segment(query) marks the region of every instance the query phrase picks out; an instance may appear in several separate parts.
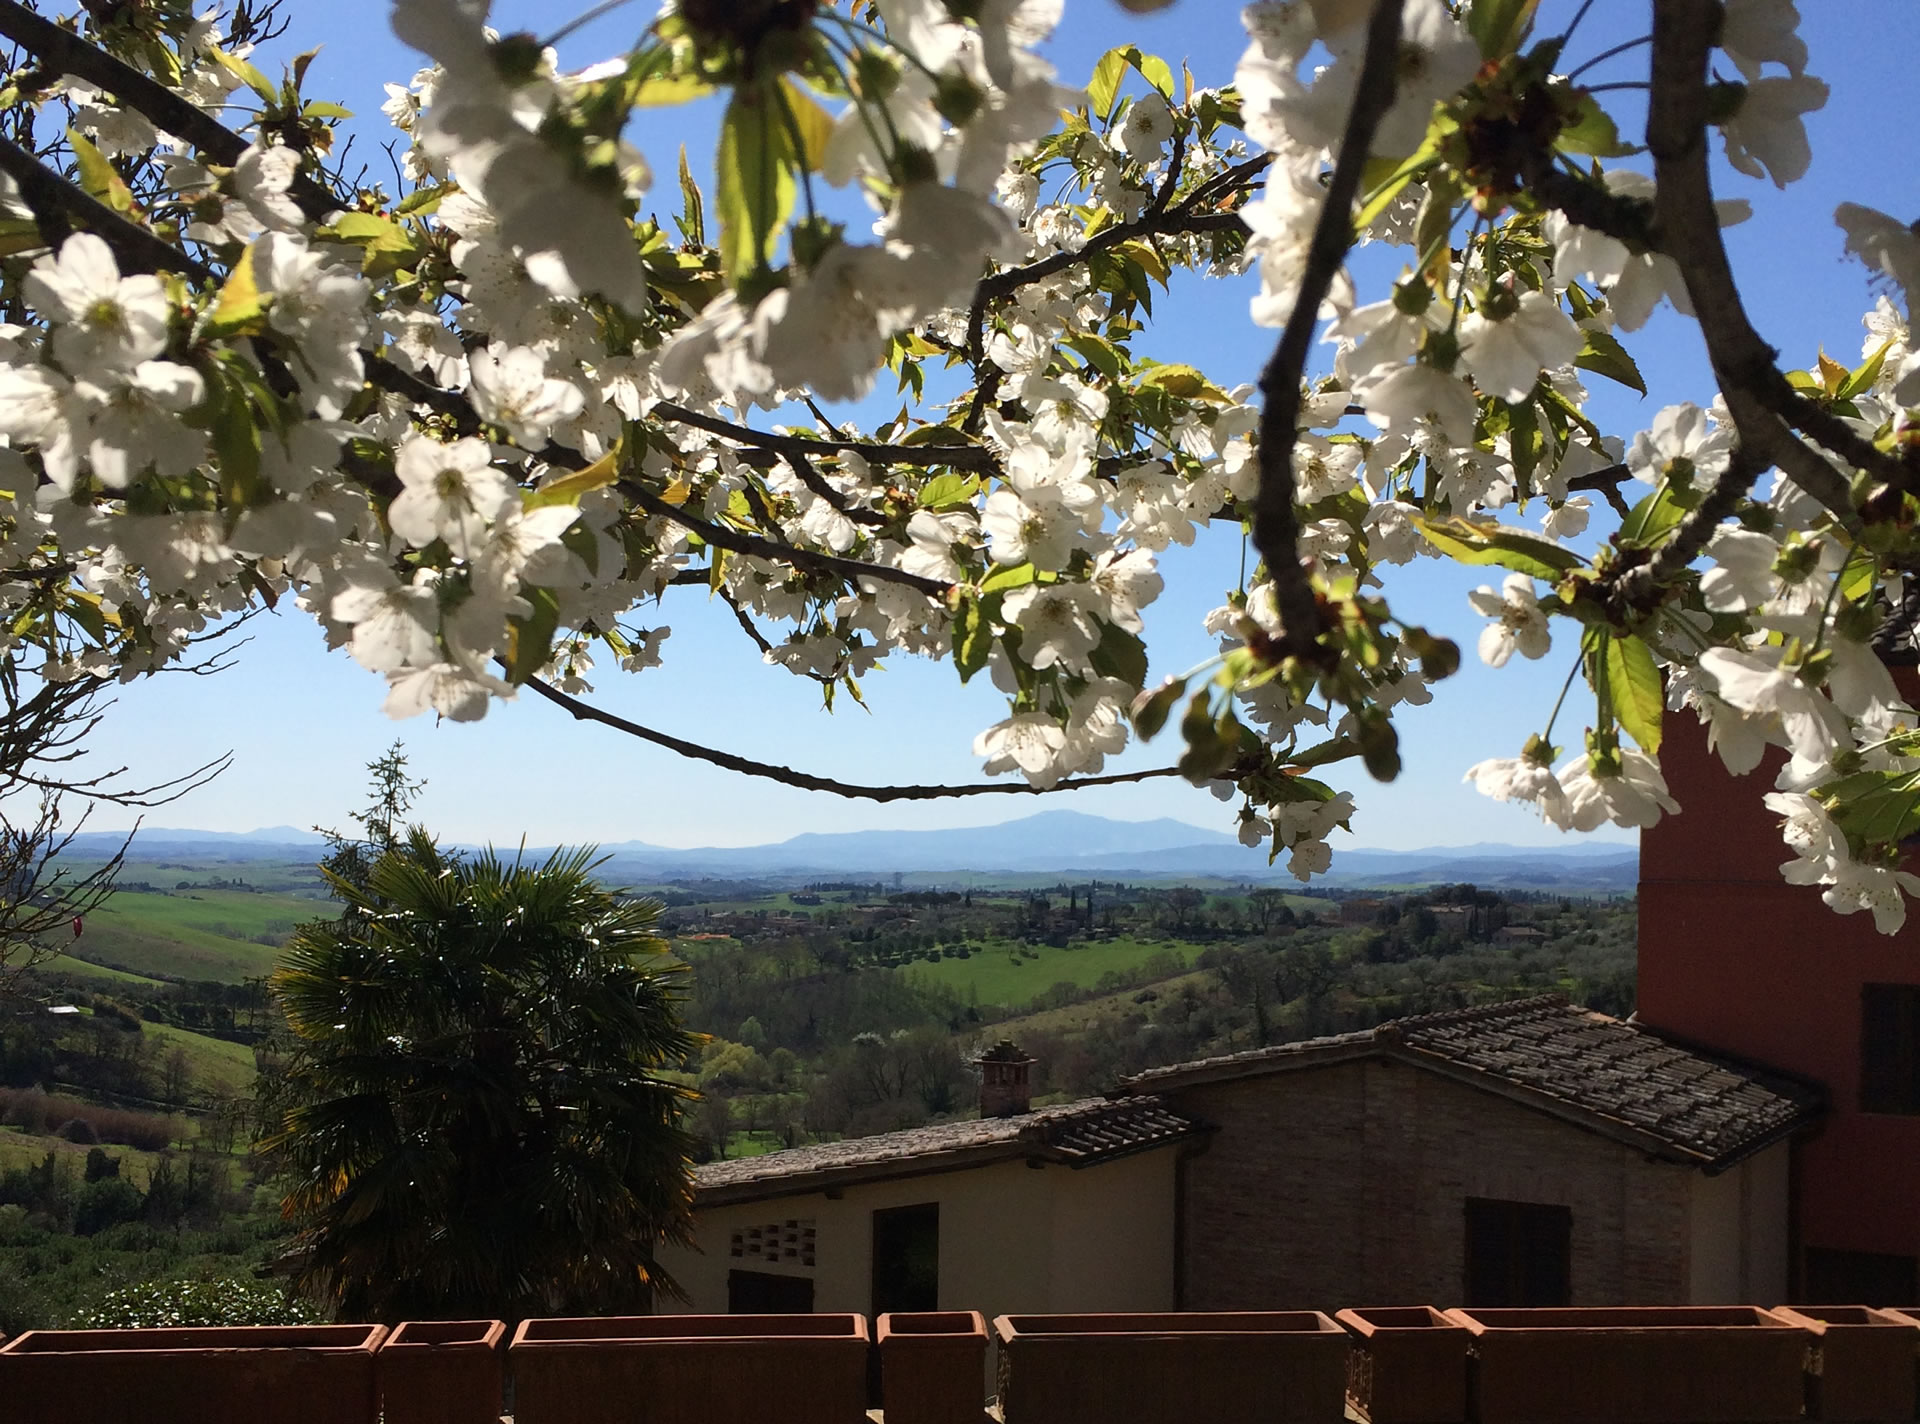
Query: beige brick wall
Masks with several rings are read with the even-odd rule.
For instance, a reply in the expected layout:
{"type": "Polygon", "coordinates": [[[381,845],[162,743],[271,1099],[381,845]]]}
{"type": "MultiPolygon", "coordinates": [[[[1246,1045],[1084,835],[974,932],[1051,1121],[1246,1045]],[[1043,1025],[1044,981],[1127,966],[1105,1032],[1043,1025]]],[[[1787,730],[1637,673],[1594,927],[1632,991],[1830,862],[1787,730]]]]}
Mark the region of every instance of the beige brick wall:
{"type": "Polygon", "coordinates": [[[1687,1302],[1691,1169],[1648,1161],[1642,1154],[1538,1111],[1405,1064],[1375,1058],[1197,1087],[1168,1093],[1181,1108],[1221,1126],[1209,1149],[1187,1165],[1184,1308],[1197,1310],[1314,1308],[1393,1303],[1464,1303],[1464,1200],[1471,1196],[1567,1205],[1572,1209],[1572,1298],[1574,1305],[1675,1304],[1687,1302]]]}

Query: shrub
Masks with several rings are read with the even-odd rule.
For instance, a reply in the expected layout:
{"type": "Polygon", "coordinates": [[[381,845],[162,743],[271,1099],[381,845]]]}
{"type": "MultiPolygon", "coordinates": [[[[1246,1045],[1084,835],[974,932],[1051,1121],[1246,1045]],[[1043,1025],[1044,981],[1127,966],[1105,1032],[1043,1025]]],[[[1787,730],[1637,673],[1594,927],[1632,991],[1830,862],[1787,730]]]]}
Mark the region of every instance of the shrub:
{"type": "Polygon", "coordinates": [[[100,1231],[138,1218],[142,1212],[143,1194],[130,1182],[116,1176],[108,1176],[89,1182],[80,1191],[75,1208],[73,1229],[76,1235],[91,1236],[100,1231]]]}
{"type": "Polygon", "coordinates": [[[222,1277],[208,1280],[147,1282],[111,1291],[95,1305],[79,1313],[71,1323],[75,1329],[120,1329],[324,1323],[324,1318],[308,1303],[291,1297],[281,1285],[240,1277],[222,1277]]]}

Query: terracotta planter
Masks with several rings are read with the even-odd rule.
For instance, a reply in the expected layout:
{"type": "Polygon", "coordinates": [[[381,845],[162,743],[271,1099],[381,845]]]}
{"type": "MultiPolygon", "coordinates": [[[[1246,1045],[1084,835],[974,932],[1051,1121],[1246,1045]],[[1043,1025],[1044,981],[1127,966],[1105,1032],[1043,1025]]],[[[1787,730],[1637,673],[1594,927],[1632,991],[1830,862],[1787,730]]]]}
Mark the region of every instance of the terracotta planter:
{"type": "Polygon", "coordinates": [[[1812,1338],[1799,1327],[1759,1307],[1732,1306],[1448,1310],[1444,1315],[1468,1329],[1474,1339],[1470,1391],[1478,1424],[1759,1424],[1799,1420],[1803,1406],[1803,1362],[1812,1338]]]}
{"type": "Polygon", "coordinates": [[[1351,1408],[1373,1424],[1458,1424],[1466,1419],[1469,1332],[1431,1306],[1343,1309],[1335,1317],[1355,1338],[1348,1355],[1347,1396],[1351,1408]]]}
{"type": "Polygon", "coordinates": [[[504,1322],[496,1321],[411,1321],[400,1324],[383,1344],[376,1358],[383,1424],[496,1424],[503,1410],[503,1363],[504,1322]]]}
{"type": "Polygon", "coordinates": [[[1006,1424],[1190,1424],[1340,1424],[1344,1411],[1347,1335],[1328,1316],[1316,1311],[1295,1312],[999,1316],[993,1323],[998,1352],[999,1398],[1006,1424]]]}
{"type": "Polygon", "coordinates": [[[1809,1360],[1807,1392],[1809,1418],[1835,1421],[1909,1421],[1915,1417],[1916,1351],[1920,1346],[1920,1327],[1901,1314],[1858,1306],[1779,1307],[1775,1313],[1814,1334],[1816,1342],[1809,1360]]]}
{"type": "Polygon", "coordinates": [[[508,1352],[514,1386],[515,1424],[814,1424],[862,1424],[866,1407],[867,1326],[859,1314],[692,1316],[688,1315],[526,1320],[517,1328],[508,1352]]]}
{"type": "Polygon", "coordinates": [[[387,1332],[381,1325],[322,1325],[79,1331],[29,1331],[0,1348],[0,1411],[6,1418],[43,1424],[297,1424],[374,1424],[376,1417],[376,1349],[387,1332]]]}
{"type": "Polygon", "coordinates": [[[877,1343],[881,1358],[882,1401],[887,1424],[982,1424],[984,1409],[984,1375],[987,1338],[985,1322],[979,1311],[882,1314],[877,1324],[877,1343]]]}

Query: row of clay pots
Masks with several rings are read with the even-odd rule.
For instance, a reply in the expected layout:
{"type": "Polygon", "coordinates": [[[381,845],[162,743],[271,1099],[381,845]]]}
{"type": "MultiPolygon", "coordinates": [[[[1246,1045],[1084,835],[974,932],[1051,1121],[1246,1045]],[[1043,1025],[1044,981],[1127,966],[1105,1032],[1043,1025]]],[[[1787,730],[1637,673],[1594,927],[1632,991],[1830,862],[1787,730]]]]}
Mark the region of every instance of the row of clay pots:
{"type": "MultiPolygon", "coordinates": [[[[992,1325],[1003,1424],[1339,1424],[1346,1410],[1375,1424],[1786,1424],[1800,1420],[1913,1421],[1920,1314],[1849,1307],[1705,1307],[1441,1311],[1427,1306],[1315,1312],[999,1316],[992,1325]]],[[[504,1353],[501,1322],[410,1322],[402,1325],[30,1332],[0,1348],[0,1417],[47,1424],[495,1424],[509,1376],[516,1424],[860,1424],[867,1404],[869,1337],[863,1316],[835,1314],[537,1319],[522,1322],[504,1353]]],[[[988,1327],[976,1311],[882,1315],[877,1334],[885,1424],[981,1424],[988,1327]]]]}
{"type": "Polygon", "coordinates": [[[497,1424],[502,1406],[501,1344],[506,1328],[500,1321],[407,1322],[391,1330],[377,1324],[27,1332],[0,1347],[0,1419],[51,1424],[373,1424],[497,1424]]]}

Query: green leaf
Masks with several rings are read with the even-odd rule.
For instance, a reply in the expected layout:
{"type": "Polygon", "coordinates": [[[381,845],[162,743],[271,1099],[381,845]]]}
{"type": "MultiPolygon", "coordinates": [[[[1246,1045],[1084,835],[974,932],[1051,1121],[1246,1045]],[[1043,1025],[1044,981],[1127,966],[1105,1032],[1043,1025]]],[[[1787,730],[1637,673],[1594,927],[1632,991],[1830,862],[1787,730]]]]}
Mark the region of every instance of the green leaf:
{"type": "Polygon", "coordinates": [[[704,246],[706,242],[703,197],[697,182],[693,179],[688,162],[686,146],[683,142],[680,150],[679,163],[679,183],[683,201],[682,212],[677,222],[683,241],[696,246],[704,246]]]}
{"type": "Polygon", "coordinates": [[[523,585],[520,595],[532,605],[532,612],[525,617],[509,619],[508,657],[508,681],[516,685],[523,684],[548,661],[554,636],[558,626],[558,600],[553,590],[535,585],[523,585]]]}
{"type": "Polygon", "coordinates": [[[528,511],[556,505],[577,505],[584,494],[612,485],[618,479],[620,448],[618,444],[584,469],[574,471],[523,494],[523,507],[528,511]]]}
{"type": "Polygon", "coordinates": [[[1849,838],[1863,848],[1901,843],[1920,832],[1920,776],[1911,771],[1868,771],[1848,776],[1820,788],[1822,793],[1836,798],[1830,816],[1849,838]]]}
{"type": "Polygon", "coordinates": [[[69,129],[66,137],[74,153],[81,186],[88,194],[124,217],[132,213],[134,202],[131,190],[102,152],[91,142],[77,131],[69,129]]]}
{"type": "Polygon", "coordinates": [[[1684,518],[1690,505],[1663,481],[1661,488],[1637,502],[1622,525],[1619,536],[1622,542],[1651,546],[1663,540],[1684,518]]]}
{"type": "Polygon", "coordinates": [[[934,477],[921,487],[917,502],[921,508],[936,510],[967,504],[978,494],[982,483],[977,477],[960,475],[949,472],[934,477]]]}
{"type": "Polygon", "coordinates": [[[1128,51],[1132,46],[1123,46],[1108,50],[1096,64],[1087,90],[1090,112],[1104,119],[1110,119],[1117,100],[1120,82],[1128,63],[1128,51]]]}
{"type": "Polygon", "coordinates": [[[1661,746],[1664,703],[1663,682],[1648,645],[1641,638],[1612,634],[1606,638],[1605,656],[1606,678],[1614,713],[1620,725],[1646,753],[1657,756],[1661,746]]]}
{"type": "Polygon", "coordinates": [[[277,87],[270,82],[261,71],[249,62],[214,45],[209,49],[217,62],[249,87],[268,105],[275,105],[280,97],[277,87]]]}
{"type": "Polygon", "coordinates": [[[1139,637],[1113,624],[1103,624],[1102,641],[1090,652],[1089,659],[1094,670],[1103,676],[1117,678],[1134,687],[1143,686],[1148,673],[1147,647],[1139,637]]]}
{"type": "Polygon", "coordinates": [[[1171,70],[1166,61],[1155,55],[1144,54],[1135,47],[1128,47],[1128,59],[1138,73],[1170,103],[1174,103],[1175,87],[1171,70]]]}
{"type": "Polygon", "coordinates": [[[1203,373],[1193,366],[1178,363],[1151,367],[1140,378],[1139,384],[1144,387],[1158,388],[1173,396],[1184,399],[1200,399],[1219,404],[1231,404],[1230,397],[1207,379],[1203,373]]]}
{"type": "Polygon", "coordinates": [[[630,90],[629,102],[635,107],[664,107],[687,103],[715,92],[716,86],[691,75],[661,75],[650,76],[630,90]]]}
{"type": "Polygon", "coordinates": [[[1163,728],[1171,713],[1172,707],[1185,692],[1187,685],[1186,678],[1169,678],[1157,689],[1143,692],[1133,700],[1129,714],[1142,741],[1151,739],[1163,728]]]}
{"type": "Polygon", "coordinates": [[[1437,162],[1441,142],[1458,129],[1457,123],[1445,114],[1435,118],[1419,148],[1367,191],[1365,199],[1354,219],[1355,232],[1363,231],[1387,209],[1409,183],[1437,162]]]}
{"type": "Polygon", "coordinates": [[[31,219],[0,219],[0,257],[12,256],[22,252],[46,247],[47,243],[36,222],[31,219]]]}
{"type": "Polygon", "coordinates": [[[315,118],[323,118],[348,119],[354,117],[352,111],[337,103],[316,100],[306,102],[302,108],[302,117],[315,118]]]}
{"type": "Polygon", "coordinates": [[[243,380],[223,371],[226,378],[220,381],[213,394],[217,413],[211,424],[211,442],[218,458],[220,487],[223,511],[231,519],[259,501],[265,490],[260,474],[261,442],[256,413],[243,380]]]}
{"type": "Polygon", "coordinates": [[[834,118],[806,91],[783,77],[778,88],[800,139],[805,170],[816,173],[824,165],[826,150],[836,127],[834,118]]]}
{"type": "Polygon", "coordinates": [[[1585,331],[1585,344],[1573,363],[1578,367],[1606,377],[1645,396],[1647,387],[1637,365],[1611,333],[1590,329],[1585,331]]]}
{"type": "Polygon", "coordinates": [[[953,612],[952,641],[956,668],[963,684],[984,667],[988,660],[993,642],[991,618],[987,615],[981,599],[963,593],[958,595],[953,612]]]}
{"type": "Polygon", "coordinates": [[[780,230],[791,210],[795,187],[790,165],[792,156],[784,125],[774,113],[765,91],[743,86],[736,91],[725,113],[716,157],[721,259],[730,282],[736,286],[768,265],[780,230]]]}
{"type": "Polygon", "coordinates": [[[1636,151],[1634,147],[1621,141],[1613,119],[1591,94],[1583,92],[1578,96],[1578,116],[1574,122],[1563,127],[1555,139],[1555,148],[1562,152],[1603,158],[1623,156],[1636,151]]]}
{"type": "Polygon", "coordinates": [[[1877,380],[1883,368],[1887,354],[1892,344],[1891,340],[1882,345],[1859,367],[1850,373],[1835,393],[1836,399],[1844,401],[1853,399],[1869,390],[1877,380]]]}
{"type": "Polygon", "coordinates": [[[1473,0],[1466,18],[1467,27],[1485,59],[1497,59],[1514,52],[1525,37],[1540,0],[1473,0]]]}
{"type": "Polygon", "coordinates": [[[1497,524],[1475,522],[1457,516],[1442,518],[1414,515],[1409,518],[1438,550],[1457,561],[1471,565],[1496,565],[1555,583],[1562,576],[1584,562],[1572,551],[1546,541],[1509,530],[1497,524]]]}
{"type": "Polygon", "coordinates": [[[395,207],[394,212],[398,217],[418,214],[429,214],[435,212],[445,198],[459,191],[459,185],[453,181],[440,184],[418,188],[395,207]]]}
{"type": "Polygon", "coordinates": [[[259,287],[254,266],[255,247],[248,246],[231,270],[207,316],[202,332],[205,339],[218,339],[245,334],[255,334],[264,329],[266,299],[259,287]]]}
{"type": "Polygon", "coordinates": [[[343,214],[332,224],[319,230],[317,236],[361,247],[363,251],[362,268],[365,275],[377,277],[410,267],[420,260],[423,250],[414,233],[393,219],[370,213],[352,212],[343,214]]]}
{"type": "Polygon", "coordinates": [[[1002,592],[1034,583],[1038,572],[1032,563],[1028,562],[998,570],[986,578],[981,585],[982,593],[1002,592]]]}
{"type": "Polygon", "coordinates": [[[1110,379],[1120,379],[1123,367],[1123,353],[1107,340],[1090,332],[1066,338],[1064,344],[1083,357],[1097,370],[1110,379]]]}

